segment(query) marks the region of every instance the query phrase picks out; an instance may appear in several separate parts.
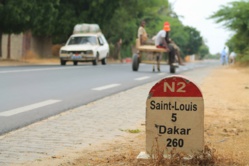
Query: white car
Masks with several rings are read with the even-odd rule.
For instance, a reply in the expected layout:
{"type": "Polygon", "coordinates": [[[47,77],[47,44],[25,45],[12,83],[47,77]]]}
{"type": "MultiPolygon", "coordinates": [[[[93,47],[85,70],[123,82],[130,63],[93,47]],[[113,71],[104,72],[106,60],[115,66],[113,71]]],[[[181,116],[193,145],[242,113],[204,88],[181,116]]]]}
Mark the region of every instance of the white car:
{"type": "Polygon", "coordinates": [[[103,66],[104,65],[106,64],[106,58],[108,57],[109,53],[109,45],[107,41],[102,33],[98,32],[99,33],[89,33],[75,34],[71,35],[67,42],[65,46],[61,47],[60,52],[60,59],[61,65],[66,65],[67,60],[68,61],[72,61],[74,65],[77,65],[79,61],[80,62],[92,62],[93,65],[97,65],[100,60],[103,66]]]}

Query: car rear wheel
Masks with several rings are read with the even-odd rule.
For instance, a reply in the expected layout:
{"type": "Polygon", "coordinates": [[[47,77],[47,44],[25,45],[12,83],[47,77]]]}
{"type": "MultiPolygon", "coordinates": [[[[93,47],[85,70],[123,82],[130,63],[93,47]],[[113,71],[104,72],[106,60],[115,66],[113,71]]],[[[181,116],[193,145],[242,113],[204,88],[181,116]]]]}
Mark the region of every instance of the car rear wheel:
{"type": "Polygon", "coordinates": [[[102,65],[106,65],[106,58],[103,58],[101,61],[102,65]]]}

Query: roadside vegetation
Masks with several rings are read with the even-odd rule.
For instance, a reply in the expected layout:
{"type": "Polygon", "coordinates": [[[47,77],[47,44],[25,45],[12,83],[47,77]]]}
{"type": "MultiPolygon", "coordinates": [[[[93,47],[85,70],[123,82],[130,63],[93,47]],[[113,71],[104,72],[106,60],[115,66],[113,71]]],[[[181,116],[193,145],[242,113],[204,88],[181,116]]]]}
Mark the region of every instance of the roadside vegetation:
{"type": "MultiPolygon", "coordinates": [[[[18,34],[24,32],[30,32],[40,40],[45,42],[39,47],[46,48],[45,45],[51,42],[54,46],[52,55],[57,56],[59,48],[68,38],[72,33],[74,26],[79,23],[97,23],[106,37],[110,45],[111,50],[110,55],[113,59],[119,58],[117,52],[119,52],[117,45],[122,40],[120,52],[122,58],[131,57],[137,35],[137,31],[141,20],[145,20],[147,32],[151,38],[162,28],[165,21],[169,22],[171,26],[171,31],[170,36],[177,44],[181,49],[183,58],[187,55],[196,54],[199,59],[203,59],[207,57],[215,58],[217,56],[211,56],[208,48],[200,33],[196,28],[183,25],[180,18],[185,16],[180,16],[175,13],[172,5],[166,0],[156,0],[150,1],[146,0],[118,0],[114,1],[106,0],[52,0],[36,1],[22,0],[2,0],[0,3],[0,46],[3,34],[18,34]]],[[[238,54],[237,58],[240,62],[245,63],[249,61],[249,48],[248,43],[249,33],[248,22],[249,14],[248,10],[249,6],[249,1],[242,0],[226,4],[218,11],[211,16],[210,19],[216,19],[217,24],[223,22],[226,27],[235,33],[227,43],[230,51],[234,51],[238,54]]],[[[0,47],[0,58],[2,57],[2,47],[0,47]]],[[[12,59],[9,53],[7,59],[12,59]]],[[[8,45],[8,50],[12,46],[8,45]]]]}
{"type": "Polygon", "coordinates": [[[239,1],[236,1],[223,6],[217,12],[210,16],[210,19],[215,19],[216,23],[223,23],[223,27],[224,26],[233,32],[234,32],[234,34],[226,43],[230,50],[230,52],[233,51],[237,53],[238,55],[236,60],[243,64],[248,66],[249,62],[249,47],[248,43],[249,37],[249,21],[248,23],[249,15],[249,1],[243,0],[239,1]]]}
{"type": "MultiPolygon", "coordinates": [[[[165,21],[169,22],[171,26],[171,37],[181,48],[183,56],[200,53],[202,59],[208,53],[208,49],[199,31],[194,28],[195,27],[184,26],[180,20],[178,15],[174,12],[172,7],[167,0],[155,0],[151,1],[137,0],[119,0],[115,1],[105,0],[99,0],[95,1],[89,0],[52,0],[39,1],[19,0],[5,0],[0,2],[0,37],[3,34],[17,34],[24,32],[31,31],[33,36],[39,37],[39,40],[50,39],[56,48],[53,48],[53,54],[57,54],[54,50],[58,50],[58,45],[62,45],[72,33],[74,26],[80,23],[97,23],[106,37],[110,45],[111,52],[110,56],[116,59],[118,58],[117,51],[117,45],[120,40],[122,43],[120,53],[123,58],[132,56],[132,48],[135,44],[135,40],[137,36],[137,31],[142,19],[146,21],[146,29],[149,36],[151,38],[160,30],[161,30],[165,21]]],[[[2,52],[0,48],[0,57],[2,52]]],[[[9,59],[11,59],[9,54],[9,59]]]]}

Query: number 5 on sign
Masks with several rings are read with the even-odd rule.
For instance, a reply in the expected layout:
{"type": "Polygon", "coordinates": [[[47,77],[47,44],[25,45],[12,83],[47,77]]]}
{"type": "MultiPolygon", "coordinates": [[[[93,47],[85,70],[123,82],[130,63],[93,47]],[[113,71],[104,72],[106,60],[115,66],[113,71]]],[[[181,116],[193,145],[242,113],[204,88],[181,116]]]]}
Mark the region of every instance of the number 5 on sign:
{"type": "Polygon", "coordinates": [[[167,91],[168,88],[171,92],[175,92],[184,93],[187,91],[185,90],[186,84],[183,82],[179,82],[175,83],[177,82],[172,82],[170,86],[168,82],[164,82],[164,92],[168,92],[167,91]]]}
{"type": "Polygon", "coordinates": [[[177,114],[176,113],[172,113],[172,117],[171,120],[172,122],[176,122],[177,120],[177,114]]]}

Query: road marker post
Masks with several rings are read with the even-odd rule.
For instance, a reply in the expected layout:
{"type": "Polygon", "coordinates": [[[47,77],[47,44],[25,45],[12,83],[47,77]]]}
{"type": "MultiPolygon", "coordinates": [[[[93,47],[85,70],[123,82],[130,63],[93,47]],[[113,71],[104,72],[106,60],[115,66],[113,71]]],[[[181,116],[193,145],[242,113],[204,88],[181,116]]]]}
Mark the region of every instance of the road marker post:
{"type": "Polygon", "coordinates": [[[204,146],[204,103],[202,94],[199,88],[191,81],[186,78],[181,76],[177,76],[173,75],[165,78],[155,84],[151,89],[148,96],[146,103],[146,152],[142,152],[138,155],[137,159],[147,159],[152,157],[155,153],[156,148],[164,153],[164,157],[167,157],[173,148],[177,152],[183,152],[189,154],[196,152],[202,151],[204,146]]]}

